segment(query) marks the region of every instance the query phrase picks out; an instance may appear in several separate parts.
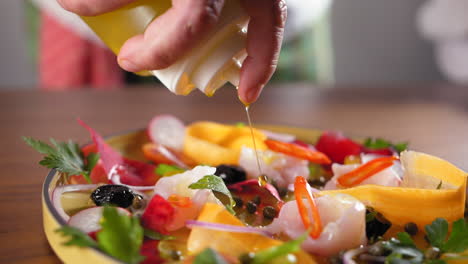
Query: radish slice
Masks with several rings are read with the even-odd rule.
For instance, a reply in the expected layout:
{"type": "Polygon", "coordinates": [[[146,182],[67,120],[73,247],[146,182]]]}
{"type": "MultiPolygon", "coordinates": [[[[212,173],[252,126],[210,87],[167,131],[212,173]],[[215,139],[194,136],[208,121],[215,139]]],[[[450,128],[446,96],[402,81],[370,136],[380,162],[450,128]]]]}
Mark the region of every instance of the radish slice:
{"type": "Polygon", "coordinates": [[[95,184],[80,184],[78,185],[69,185],[57,186],[54,190],[52,194],[52,203],[57,212],[62,218],[63,220],[68,221],[71,217],[65,213],[61,204],[61,197],[63,193],[70,192],[89,190],[95,189],[99,186],[95,184]]]}
{"type": "Polygon", "coordinates": [[[270,139],[285,142],[290,143],[288,142],[292,142],[296,140],[296,138],[294,135],[290,134],[273,132],[268,130],[261,130],[261,132],[265,134],[269,140],[270,139]]]}
{"type": "Polygon", "coordinates": [[[185,134],[185,126],[182,121],[171,115],[158,115],[151,120],[148,126],[147,131],[150,138],[152,142],[161,144],[166,147],[170,148],[177,151],[182,151],[184,142],[185,134]]]}
{"type": "Polygon", "coordinates": [[[165,147],[161,144],[155,143],[156,149],[156,150],[168,159],[178,166],[182,168],[187,169],[189,168],[186,164],[175,155],[167,148],[165,147]]]}
{"type": "MultiPolygon", "coordinates": [[[[77,213],[70,218],[67,225],[77,228],[86,233],[97,231],[101,229],[100,222],[102,216],[102,212],[104,207],[100,206],[101,207],[94,207],[83,210],[77,213]]],[[[120,214],[130,215],[130,212],[128,210],[118,207],[116,208],[120,214]]]]}
{"type": "Polygon", "coordinates": [[[154,188],[154,186],[140,186],[128,185],[121,182],[121,177],[119,173],[119,169],[121,170],[125,170],[122,165],[114,165],[116,166],[112,167],[109,173],[109,176],[110,180],[113,184],[126,186],[132,190],[145,191],[153,190],[154,188]]]}

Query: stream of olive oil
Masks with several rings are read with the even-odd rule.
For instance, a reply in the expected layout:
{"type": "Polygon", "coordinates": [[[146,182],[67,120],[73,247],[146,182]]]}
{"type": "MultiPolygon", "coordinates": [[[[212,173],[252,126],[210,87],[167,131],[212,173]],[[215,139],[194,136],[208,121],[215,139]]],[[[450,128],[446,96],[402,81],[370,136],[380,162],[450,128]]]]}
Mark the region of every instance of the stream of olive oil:
{"type": "Polygon", "coordinates": [[[255,139],[254,135],[253,128],[249,111],[249,106],[247,105],[246,104],[245,108],[248,122],[250,130],[253,143],[254,150],[256,158],[258,169],[260,175],[258,177],[258,182],[260,186],[265,186],[267,183],[268,179],[266,175],[264,174],[263,173],[261,166],[259,157],[258,153],[255,139]]]}

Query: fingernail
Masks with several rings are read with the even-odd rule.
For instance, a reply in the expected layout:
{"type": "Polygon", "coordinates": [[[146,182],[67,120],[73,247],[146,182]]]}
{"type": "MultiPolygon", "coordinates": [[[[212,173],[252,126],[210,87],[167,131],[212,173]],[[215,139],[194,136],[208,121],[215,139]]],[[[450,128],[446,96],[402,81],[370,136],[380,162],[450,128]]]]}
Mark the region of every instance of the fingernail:
{"type": "Polygon", "coordinates": [[[247,103],[252,103],[256,101],[258,98],[258,97],[264,86],[265,85],[261,85],[259,89],[250,89],[246,94],[246,100],[249,102],[247,103]]]}
{"type": "Polygon", "coordinates": [[[127,59],[119,59],[118,63],[120,66],[122,68],[127,71],[134,72],[138,71],[138,69],[136,65],[134,63],[127,59]]]}

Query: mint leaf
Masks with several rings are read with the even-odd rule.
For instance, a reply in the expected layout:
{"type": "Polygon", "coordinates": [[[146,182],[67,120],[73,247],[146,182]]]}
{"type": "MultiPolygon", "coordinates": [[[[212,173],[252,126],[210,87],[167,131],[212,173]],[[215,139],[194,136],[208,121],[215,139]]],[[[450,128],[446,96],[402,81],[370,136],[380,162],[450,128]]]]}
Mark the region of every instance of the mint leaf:
{"type": "Polygon", "coordinates": [[[443,244],[444,244],[447,237],[448,229],[448,221],[442,218],[437,218],[437,219],[433,221],[430,225],[426,225],[425,230],[430,243],[434,246],[440,248],[442,248],[443,244]]]}
{"type": "Polygon", "coordinates": [[[155,231],[145,228],[144,229],[144,235],[149,238],[155,240],[172,240],[176,239],[176,237],[168,235],[165,235],[155,231]]]}
{"type": "Polygon", "coordinates": [[[114,257],[127,263],[134,264],[138,263],[145,258],[140,254],[140,250],[143,240],[143,229],[141,226],[138,218],[127,215],[120,214],[116,208],[107,206],[103,208],[103,215],[100,223],[103,230],[97,233],[98,243],[99,247],[105,252],[114,257]]]}
{"type": "Polygon", "coordinates": [[[233,214],[234,214],[233,205],[234,207],[235,203],[230,192],[221,178],[215,175],[206,175],[201,179],[196,182],[189,185],[190,190],[191,189],[209,189],[213,191],[218,192],[225,195],[229,198],[229,205],[226,205],[227,210],[233,214]]]}
{"type": "Polygon", "coordinates": [[[64,173],[68,175],[83,175],[89,182],[89,175],[90,171],[85,164],[83,158],[83,154],[79,146],[75,143],[71,141],[65,142],[58,142],[53,139],[50,139],[51,145],[41,141],[28,137],[23,137],[23,139],[26,143],[39,152],[46,155],[39,163],[41,165],[51,169],[55,169],[60,172],[64,173]]]}
{"type": "Polygon", "coordinates": [[[62,236],[70,237],[68,238],[70,239],[62,244],[68,246],[74,245],[80,247],[97,247],[97,243],[89,236],[85,233],[78,229],[74,227],[68,226],[62,226],[62,227],[54,231],[60,234],[61,232],[62,236]]]}
{"type": "Polygon", "coordinates": [[[399,232],[397,235],[397,239],[400,241],[401,245],[407,246],[411,246],[416,247],[416,246],[414,242],[409,234],[405,232],[399,232]]]}
{"type": "Polygon", "coordinates": [[[284,243],[278,246],[271,247],[264,250],[256,253],[253,258],[251,264],[259,264],[270,263],[274,259],[280,257],[285,256],[291,253],[299,251],[301,248],[302,241],[303,243],[307,237],[308,233],[307,232],[295,239],[284,243]]]}
{"type": "Polygon", "coordinates": [[[156,167],[155,172],[157,174],[163,176],[172,176],[172,175],[184,172],[185,170],[177,166],[165,164],[160,164],[156,167]]]}
{"type": "Polygon", "coordinates": [[[459,253],[465,251],[468,247],[468,227],[465,219],[459,219],[453,223],[452,230],[452,231],[446,243],[443,244],[441,248],[444,252],[450,252],[459,253]]]}
{"type": "Polygon", "coordinates": [[[207,248],[194,258],[193,264],[227,264],[227,262],[223,259],[224,258],[217,253],[217,252],[210,248],[207,248]]]}

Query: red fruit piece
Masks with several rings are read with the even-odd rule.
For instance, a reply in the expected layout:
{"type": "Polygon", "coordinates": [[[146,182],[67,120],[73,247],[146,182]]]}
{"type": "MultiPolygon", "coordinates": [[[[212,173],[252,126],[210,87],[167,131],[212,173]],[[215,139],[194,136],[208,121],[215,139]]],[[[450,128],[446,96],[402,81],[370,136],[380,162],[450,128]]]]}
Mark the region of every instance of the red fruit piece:
{"type": "Polygon", "coordinates": [[[339,163],[343,163],[346,156],[353,155],[359,155],[362,150],[361,144],[359,144],[346,137],[341,133],[338,132],[326,131],[320,137],[316,145],[315,146],[317,150],[325,154],[333,161],[339,163]]]}
{"type": "Polygon", "coordinates": [[[166,260],[165,260],[159,256],[158,247],[158,245],[159,241],[155,240],[151,240],[147,239],[149,240],[144,240],[143,244],[140,250],[140,254],[146,257],[145,258],[140,264],[160,264],[165,263],[166,260]]]}
{"type": "Polygon", "coordinates": [[[363,151],[364,153],[369,154],[374,154],[386,156],[391,156],[395,153],[390,148],[374,149],[364,148],[363,151]]]}
{"type": "Polygon", "coordinates": [[[154,195],[142,216],[141,221],[143,226],[147,228],[163,234],[168,234],[166,226],[170,224],[174,219],[175,214],[175,210],[170,203],[170,202],[165,199],[159,195],[154,195]]]}
{"type": "Polygon", "coordinates": [[[103,137],[81,120],[77,120],[79,124],[88,130],[100,156],[100,160],[102,161],[102,167],[107,176],[113,168],[117,168],[122,183],[135,186],[147,186],[154,185],[159,177],[159,176],[154,173],[155,167],[154,165],[148,164],[140,161],[132,160],[125,158],[118,152],[111,148],[105,141],[103,137]]]}

